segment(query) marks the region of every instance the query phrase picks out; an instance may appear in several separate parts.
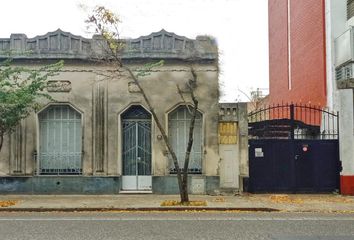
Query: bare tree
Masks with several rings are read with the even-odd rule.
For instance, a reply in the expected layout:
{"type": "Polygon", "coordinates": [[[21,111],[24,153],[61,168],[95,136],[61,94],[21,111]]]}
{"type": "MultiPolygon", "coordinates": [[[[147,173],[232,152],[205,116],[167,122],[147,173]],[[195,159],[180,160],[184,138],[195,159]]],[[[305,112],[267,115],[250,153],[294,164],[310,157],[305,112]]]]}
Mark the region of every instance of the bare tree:
{"type": "Polygon", "coordinates": [[[118,28],[120,21],[119,17],[110,10],[102,6],[96,6],[85,22],[93,29],[96,34],[100,35],[103,39],[105,44],[101,46],[104,51],[104,56],[101,56],[100,59],[113,65],[117,73],[126,72],[133,81],[139,90],[161,134],[167,149],[173,161],[173,163],[177,173],[177,177],[180,194],[181,204],[188,204],[189,200],[188,191],[188,173],[189,161],[193,143],[193,136],[195,121],[198,111],[198,101],[194,93],[194,90],[196,86],[197,76],[193,68],[191,68],[191,79],[187,80],[186,85],[193,103],[190,107],[183,97],[183,93],[177,85],[177,89],[179,94],[185,103],[192,116],[189,127],[188,142],[186,149],[183,167],[182,169],[179,163],[177,157],[164,128],[152,105],[148,95],[140,83],[139,78],[143,77],[149,74],[153,68],[164,65],[163,61],[147,64],[136,71],[134,71],[124,64],[122,60],[122,52],[124,49],[124,43],[120,38],[118,28]]]}
{"type": "MultiPolygon", "coordinates": [[[[239,92],[244,96],[245,96],[250,104],[251,104],[248,110],[255,110],[259,109],[266,104],[267,95],[264,95],[264,92],[266,92],[269,90],[265,88],[257,88],[256,90],[252,90],[252,89],[247,93],[239,88],[238,87],[238,92],[239,92]]],[[[238,100],[237,98],[236,102],[238,100]]]]}

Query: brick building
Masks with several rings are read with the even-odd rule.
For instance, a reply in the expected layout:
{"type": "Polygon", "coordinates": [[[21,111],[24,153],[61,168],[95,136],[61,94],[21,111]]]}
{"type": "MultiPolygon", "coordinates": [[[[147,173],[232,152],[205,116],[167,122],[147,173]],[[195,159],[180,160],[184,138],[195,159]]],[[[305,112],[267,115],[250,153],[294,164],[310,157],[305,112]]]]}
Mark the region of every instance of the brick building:
{"type": "Polygon", "coordinates": [[[284,102],[290,102],[316,105],[329,110],[339,111],[339,127],[340,159],[342,164],[341,179],[341,193],[354,195],[354,120],[353,107],[354,103],[353,92],[353,48],[354,1],[350,0],[269,0],[268,4],[269,10],[269,41],[270,91],[269,102],[273,104],[284,102]]]}
{"type": "Polygon", "coordinates": [[[270,103],[289,102],[296,102],[309,103],[317,105],[326,106],[326,87],[325,32],[324,3],[322,0],[312,1],[307,1],[269,0],[269,30],[270,80],[270,103]]]}

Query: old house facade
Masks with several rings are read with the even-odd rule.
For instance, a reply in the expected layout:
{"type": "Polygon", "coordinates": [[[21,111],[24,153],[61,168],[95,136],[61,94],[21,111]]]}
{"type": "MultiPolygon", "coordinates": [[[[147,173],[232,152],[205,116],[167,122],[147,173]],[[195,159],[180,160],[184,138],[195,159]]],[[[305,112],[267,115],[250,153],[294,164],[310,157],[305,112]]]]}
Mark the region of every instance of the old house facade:
{"type": "MultiPolygon", "coordinates": [[[[14,133],[7,137],[0,156],[0,193],[66,193],[107,194],[128,191],[163,193],[178,193],[178,188],[174,168],[161,136],[141,95],[128,74],[124,71],[112,74],[113,68],[107,64],[94,60],[93,56],[101,55],[100,44],[102,40],[95,35],[91,40],[59,30],[29,39],[23,34],[12,34],[10,38],[0,38],[1,59],[7,58],[5,52],[11,49],[14,53],[14,64],[35,68],[62,58],[65,62],[63,69],[49,83],[48,92],[55,101],[43,100],[41,109],[22,121],[14,133]]],[[[129,68],[135,71],[140,68],[143,64],[163,59],[165,64],[152,70],[149,75],[141,78],[141,83],[166,130],[179,159],[182,163],[186,144],[190,114],[186,106],[191,100],[185,84],[191,77],[191,65],[195,69],[197,80],[195,93],[200,102],[194,135],[194,143],[190,165],[190,192],[195,193],[209,193],[221,187],[220,173],[224,171],[220,166],[218,135],[219,106],[218,101],[218,51],[214,40],[209,37],[199,36],[195,39],[189,39],[163,30],[137,39],[125,40],[125,48],[122,59],[129,68]],[[176,83],[182,88],[186,102],[177,94],[176,83]]],[[[238,189],[238,175],[231,180],[236,182],[228,185],[238,189]]],[[[229,161],[237,161],[233,158],[229,161]]]]}

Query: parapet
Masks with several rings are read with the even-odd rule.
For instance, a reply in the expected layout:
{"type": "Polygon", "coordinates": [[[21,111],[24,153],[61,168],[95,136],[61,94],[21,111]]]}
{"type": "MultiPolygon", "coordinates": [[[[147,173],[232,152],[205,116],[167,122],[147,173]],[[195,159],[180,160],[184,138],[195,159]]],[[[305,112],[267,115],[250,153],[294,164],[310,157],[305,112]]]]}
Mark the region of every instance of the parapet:
{"type": "MultiPolygon", "coordinates": [[[[10,38],[0,38],[0,58],[7,58],[10,51],[13,59],[80,59],[87,60],[104,57],[104,41],[100,36],[94,35],[91,39],[75,35],[58,29],[56,31],[32,38],[27,38],[26,34],[11,34],[10,38]]],[[[162,29],[161,31],[152,33],[146,36],[142,36],[135,39],[121,39],[124,47],[120,57],[123,59],[172,59],[192,61],[204,60],[215,61],[218,57],[218,49],[215,40],[208,36],[199,36],[195,39],[190,39],[162,29]]]]}

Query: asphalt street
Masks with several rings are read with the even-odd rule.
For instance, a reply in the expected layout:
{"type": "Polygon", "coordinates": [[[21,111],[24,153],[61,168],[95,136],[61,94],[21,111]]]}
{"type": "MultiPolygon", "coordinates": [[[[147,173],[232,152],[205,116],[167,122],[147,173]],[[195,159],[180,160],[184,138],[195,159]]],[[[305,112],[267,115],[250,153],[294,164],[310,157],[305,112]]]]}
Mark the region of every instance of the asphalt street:
{"type": "Polygon", "coordinates": [[[79,212],[73,213],[53,212],[49,213],[3,212],[0,216],[0,239],[13,240],[20,240],[29,239],[44,240],[73,239],[77,240],[120,239],[201,239],[205,240],[214,239],[262,239],[285,240],[330,240],[334,239],[345,240],[354,240],[354,214],[299,213],[274,213],[204,212],[169,212],[165,213],[157,212],[134,212],[130,213],[122,212],[93,212],[87,213],[79,212]]]}

